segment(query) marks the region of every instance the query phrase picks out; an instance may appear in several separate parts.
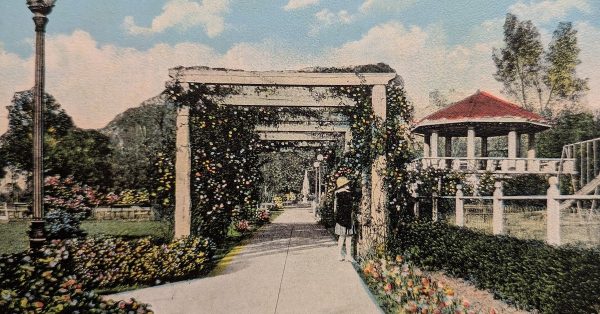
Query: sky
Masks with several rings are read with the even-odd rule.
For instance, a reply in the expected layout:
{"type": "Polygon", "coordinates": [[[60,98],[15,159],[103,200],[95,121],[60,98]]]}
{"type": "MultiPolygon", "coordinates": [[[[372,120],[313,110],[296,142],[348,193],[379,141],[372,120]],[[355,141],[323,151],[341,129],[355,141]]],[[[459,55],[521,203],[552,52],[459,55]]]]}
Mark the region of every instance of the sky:
{"type": "MultiPolygon", "coordinates": [[[[539,29],[546,45],[550,40],[553,31],[560,21],[572,21],[578,31],[581,64],[578,68],[579,77],[589,78],[590,90],[585,102],[592,109],[600,109],[600,1],[594,0],[264,0],[146,0],[142,1],[120,0],[58,0],[49,18],[46,40],[46,91],[54,96],[80,128],[102,128],[118,114],[160,93],[168,79],[168,69],[179,65],[188,66],[200,65],[251,70],[293,70],[313,66],[344,66],[383,62],[393,67],[404,80],[409,99],[415,104],[417,117],[430,113],[429,92],[440,89],[454,102],[481,89],[501,96],[501,85],[492,78],[495,68],[491,57],[493,48],[502,48],[502,26],[507,13],[514,13],[521,19],[531,19],[539,29]]],[[[1,0],[0,5],[0,134],[7,129],[7,107],[15,92],[32,88],[34,81],[34,26],[25,0],[1,0]]]]}

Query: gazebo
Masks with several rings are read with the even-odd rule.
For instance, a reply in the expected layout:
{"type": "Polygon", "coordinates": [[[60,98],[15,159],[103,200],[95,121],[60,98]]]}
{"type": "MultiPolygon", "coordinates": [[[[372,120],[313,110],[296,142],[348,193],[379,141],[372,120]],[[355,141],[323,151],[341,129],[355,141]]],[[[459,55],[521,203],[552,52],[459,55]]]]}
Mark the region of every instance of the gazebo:
{"type": "Polygon", "coordinates": [[[498,173],[557,173],[563,165],[563,171],[573,171],[574,161],[566,161],[559,159],[536,159],[535,140],[535,134],[550,128],[549,124],[543,117],[484,91],[478,91],[472,95],[424,118],[414,127],[413,132],[424,136],[423,155],[421,166],[426,167],[449,168],[474,173],[488,171],[498,173]],[[506,156],[488,157],[488,138],[506,136],[508,144],[506,156]],[[452,156],[452,148],[453,138],[466,137],[466,156],[452,156]],[[521,137],[523,133],[527,135],[526,154],[521,155],[521,137]],[[442,157],[438,149],[441,136],[445,141],[445,148],[442,157]],[[476,157],[476,137],[480,137],[481,141],[480,154],[476,157]]]}

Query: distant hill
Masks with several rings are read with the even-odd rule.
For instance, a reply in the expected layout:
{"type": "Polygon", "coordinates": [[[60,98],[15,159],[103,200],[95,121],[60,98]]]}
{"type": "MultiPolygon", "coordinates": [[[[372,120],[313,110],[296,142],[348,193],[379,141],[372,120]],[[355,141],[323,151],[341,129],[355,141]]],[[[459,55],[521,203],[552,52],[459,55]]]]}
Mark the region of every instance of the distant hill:
{"type": "Polygon", "coordinates": [[[174,151],[175,128],[176,112],[174,105],[166,100],[165,96],[159,95],[143,102],[137,107],[131,108],[120,114],[99,131],[110,138],[113,151],[111,158],[116,186],[124,188],[139,188],[151,186],[150,177],[158,153],[169,153],[174,151]]]}

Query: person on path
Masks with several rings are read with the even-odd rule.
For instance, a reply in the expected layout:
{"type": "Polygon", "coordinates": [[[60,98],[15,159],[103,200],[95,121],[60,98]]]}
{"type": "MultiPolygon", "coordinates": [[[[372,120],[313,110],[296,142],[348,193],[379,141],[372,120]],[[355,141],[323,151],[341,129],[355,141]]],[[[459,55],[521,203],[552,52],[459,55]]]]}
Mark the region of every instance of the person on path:
{"type": "Polygon", "coordinates": [[[338,243],[339,261],[345,261],[354,262],[354,258],[352,256],[352,238],[355,233],[355,227],[353,219],[353,207],[354,205],[353,194],[350,189],[350,181],[345,177],[339,177],[336,182],[336,188],[334,202],[335,232],[339,236],[338,243]],[[345,244],[345,256],[343,248],[345,244]]]}

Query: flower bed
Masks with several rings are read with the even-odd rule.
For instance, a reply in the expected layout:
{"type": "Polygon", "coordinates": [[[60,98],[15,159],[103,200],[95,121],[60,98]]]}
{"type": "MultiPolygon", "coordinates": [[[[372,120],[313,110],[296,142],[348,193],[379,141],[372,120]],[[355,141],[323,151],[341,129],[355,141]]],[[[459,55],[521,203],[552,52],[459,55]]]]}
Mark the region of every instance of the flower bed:
{"type": "Polygon", "coordinates": [[[40,257],[34,257],[29,252],[0,256],[0,313],[67,312],[77,311],[94,313],[151,313],[147,305],[138,303],[134,300],[117,302],[103,300],[93,289],[114,287],[122,284],[133,285],[151,285],[174,280],[194,277],[206,271],[214,249],[206,239],[190,237],[162,245],[153,244],[149,238],[129,241],[111,238],[54,241],[43,249],[40,257]]]}
{"type": "Polygon", "coordinates": [[[450,313],[473,313],[480,312],[472,308],[468,300],[455,296],[454,290],[440,282],[436,281],[425,275],[419,270],[403,260],[402,256],[398,256],[394,260],[391,257],[365,261],[361,266],[365,278],[372,291],[374,291],[384,310],[389,313],[437,313],[441,314],[450,313]]]}
{"type": "Polygon", "coordinates": [[[544,313],[591,313],[600,311],[600,250],[583,249],[571,247],[553,247],[537,241],[487,235],[465,229],[438,223],[423,223],[413,222],[403,224],[399,227],[401,231],[392,243],[392,250],[400,254],[405,253],[409,255],[411,260],[421,267],[430,270],[441,270],[450,275],[468,280],[479,288],[492,291],[495,296],[520,308],[536,309],[544,313]]]}

